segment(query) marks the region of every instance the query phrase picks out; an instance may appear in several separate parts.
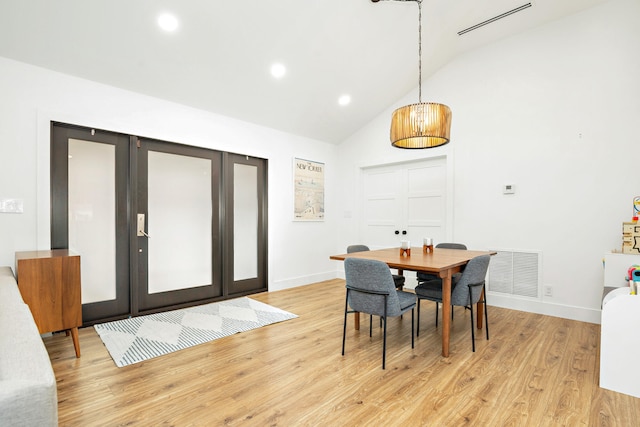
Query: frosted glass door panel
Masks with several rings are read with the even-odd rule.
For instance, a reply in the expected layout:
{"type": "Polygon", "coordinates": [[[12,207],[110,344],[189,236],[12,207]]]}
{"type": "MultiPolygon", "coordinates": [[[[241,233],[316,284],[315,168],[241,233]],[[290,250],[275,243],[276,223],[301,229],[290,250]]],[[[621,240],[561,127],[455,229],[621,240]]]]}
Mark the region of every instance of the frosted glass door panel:
{"type": "Polygon", "coordinates": [[[83,140],[69,139],[68,146],[69,157],[68,164],[69,249],[81,255],[82,304],[116,299],[116,241],[115,150],[115,146],[83,140]]]}
{"type": "Polygon", "coordinates": [[[234,168],[234,275],[235,281],[258,277],[258,195],[257,190],[258,168],[250,165],[235,163],[234,168]]]}
{"type": "Polygon", "coordinates": [[[151,294],[212,284],[212,216],[211,161],[207,159],[150,151],[148,155],[148,213],[147,217],[148,249],[148,293],[151,294]]]}

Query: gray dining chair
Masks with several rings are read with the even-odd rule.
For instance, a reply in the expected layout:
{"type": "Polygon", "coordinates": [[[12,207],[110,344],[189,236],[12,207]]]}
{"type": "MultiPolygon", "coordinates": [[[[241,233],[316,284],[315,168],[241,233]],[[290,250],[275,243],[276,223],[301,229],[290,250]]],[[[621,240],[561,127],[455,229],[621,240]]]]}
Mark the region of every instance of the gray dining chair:
{"type": "MultiPolygon", "coordinates": [[[[418,284],[423,283],[429,281],[440,281],[440,286],[442,286],[442,279],[434,274],[422,272],[417,272],[416,276],[418,284]]],[[[436,245],[435,248],[448,249],[466,250],[467,248],[466,244],[456,243],[450,243],[444,242],[436,245]]],[[[460,273],[455,273],[452,277],[452,288],[460,278],[462,272],[458,272],[460,273]]],[[[439,304],[440,303],[436,302],[436,316],[435,323],[438,327],[439,304]]],[[[452,319],[453,317],[453,310],[452,312],[452,319]]]]}
{"type": "MultiPolygon", "coordinates": [[[[467,248],[466,244],[456,243],[450,243],[444,242],[436,245],[435,248],[448,249],[453,249],[466,250],[467,248]]],[[[433,280],[439,279],[439,276],[429,273],[421,272],[417,272],[417,279],[418,283],[433,280]]]]}
{"type": "MultiPolygon", "coordinates": [[[[488,320],[485,286],[485,280],[490,260],[490,255],[482,255],[473,258],[468,262],[459,280],[454,285],[452,282],[451,299],[451,306],[462,306],[470,310],[471,316],[471,321],[472,349],[475,353],[474,314],[473,306],[479,302],[483,302],[484,308],[486,338],[489,339],[488,320]]],[[[417,335],[419,335],[420,317],[420,301],[424,299],[441,303],[443,302],[443,297],[442,282],[439,280],[434,280],[421,283],[414,289],[417,297],[418,315],[417,335]]]]}
{"type": "MultiPolygon", "coordinates": [[[[355,245],[351,245],[347,247],[347,253],[361,252],[370,250],[368,246],[360,244],[355,245]]],[[[392,274],[393,279],[396,287],[400,290],[402,290],[404,286],[405,282],[405,276],[397,274],[392,274]]]]}
{"type": "Polygon", "coordinates": [[[346,281],[346,293],[343,330],[342,353],[343,357],[345,353],[347,313],[366,313],[370,315],[369,330],[369,336],[372,337],[372,316],[380,316],[383,328],[382,370],[386,365],[386,350],[387,318],[400,316],[411,309],[411,347],[414,348],[414,309],[416,305],[416,294],[396,289],[388,265],[381,261],[352,258],[347,258],[344,262],[346,281]]]}

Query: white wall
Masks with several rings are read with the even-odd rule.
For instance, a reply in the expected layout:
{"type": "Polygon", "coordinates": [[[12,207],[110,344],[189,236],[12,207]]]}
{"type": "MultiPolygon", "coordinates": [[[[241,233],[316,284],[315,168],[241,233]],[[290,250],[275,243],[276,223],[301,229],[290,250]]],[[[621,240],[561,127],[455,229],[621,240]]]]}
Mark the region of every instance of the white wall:
{"type": "MultiPolygon", "coordinates": [[[[48,149],[50,120],[60,121],[255,156],[269,159],[269,287],[274,290],[342,275],[342,263],[327,260],[329,254],[343,252],[346,245],[357,241],[359,168],[446,154],[451,165],[453,223],[449,239],[467,243],[472,248],[488,248],[538,250],[543,253],[543,283],[553,286],[554,295],[536,300],[492,300],[493,304],[597,322],[599,317],[603,253],[620,246],[621,222],[630,220],[632,196],[640,194],[637,161],[640,107],[640,28],[635,25],[640,12],[639,0],[614,0],[595,8],[470,53],[452,62],[423,84],[423,99],[449,104],[453,111],[452,143],[426,151],[400,150],[390,147],[388,140],[390,108],[339,147],[273,130],[0,58],[0,198],[24,198],[24,214],[0,214],[0,265],[14,265],[14,251],[47,249],[49,241],[48,149]],[[292,223],[292,157],[311,159],[326,163],[326,221],[314,223],[292,223]],[[502,184],[516,184],[516,195],[502,196],[502,184]]],[[[417,101],[417,90],[392,107],[417,101]]]]}
{"type": "Polygon", "coordinates": [[[335,265],[327,259],[335,244],[331,237],[335,228],[335,191],[326,191],[325,203],[327,213],[325,222],[293,222],[293,157],[299,157],[326,163],[325,185],[330,189],[337,187],[335,168],[337,149],[335,145],[303,138],[164,101],[0,58],[0,198],[18,198],[24,200],[24,214],[0,214],[0,265],[14,266],[14,252],[50,248],[49,207],[49,124],[52,120],[265,158],[269,159],[269,287],[273,290],[299,285],[335,277],[335,265]]]}
{"type": "Polygon", "coordinates": [[[466,54],[452,62],[423,84],[423,101],[443,102],[453,109],[451,143],[443,147],[416,152],[392,149],[387,138],[391,112],[395,107],[417,101],[417,91],[399,102],[340,146],[340,181],[350,183],[350,189],[338,203],[342,210],[354,212],[351,219],[341,218],[336,252],[357,239],[358,202],[352,193],[358,192],[359,166],[397,162],[446,153],[453,165],[454,215],[451,239],[477,249],[491,248],[542,251],[542,284],[553,286],[553,296],[534,300],[493,297],[493,304],[598,323],[603,278],[602,261],[604,253],[621,247],[622,222],[631,220],[633,197],[640,194],[640,173],[638,169],[640,100],[640,2],[636,0],[616,0],[466,54]],[[515,184],[516,195],[502,195],[502,184],[515,184]]]}

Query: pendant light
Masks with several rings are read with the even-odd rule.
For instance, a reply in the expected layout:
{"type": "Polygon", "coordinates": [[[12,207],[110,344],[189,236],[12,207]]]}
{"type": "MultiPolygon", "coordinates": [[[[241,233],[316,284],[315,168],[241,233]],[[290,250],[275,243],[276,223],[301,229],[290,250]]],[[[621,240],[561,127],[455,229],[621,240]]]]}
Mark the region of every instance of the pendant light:
{"type": "MultiPolygon", "coordinates": [[[[422,0],[386,0],[390,1],[415,1],[418,5],[418,30],[418,71],[419,76],[418,80],[419,96],[418,103],[404,106],[395,110],[392,115],[390,134],[391,144],[395,147],[409,149],[433,148],[448,143],[450,139],[451,111],[449,107],[440,103],[422,102],[422,23],[422,0]]],[[[371,0],[376,3],[381,0],[371,0]]]]}

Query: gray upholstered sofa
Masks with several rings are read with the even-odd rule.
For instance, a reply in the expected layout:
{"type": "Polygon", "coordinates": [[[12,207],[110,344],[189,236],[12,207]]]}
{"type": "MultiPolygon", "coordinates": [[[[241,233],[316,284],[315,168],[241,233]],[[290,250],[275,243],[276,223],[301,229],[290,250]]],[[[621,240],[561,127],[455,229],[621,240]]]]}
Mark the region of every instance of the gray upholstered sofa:
{"type": "Polygon", "coordinates": [[[57,426],[57,393],[55,377],[48,354],[28,306],[24,304],[11,268],[7,267],[0,267],[0,426],[57,426]]]}

